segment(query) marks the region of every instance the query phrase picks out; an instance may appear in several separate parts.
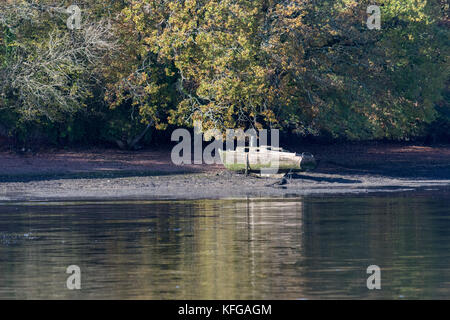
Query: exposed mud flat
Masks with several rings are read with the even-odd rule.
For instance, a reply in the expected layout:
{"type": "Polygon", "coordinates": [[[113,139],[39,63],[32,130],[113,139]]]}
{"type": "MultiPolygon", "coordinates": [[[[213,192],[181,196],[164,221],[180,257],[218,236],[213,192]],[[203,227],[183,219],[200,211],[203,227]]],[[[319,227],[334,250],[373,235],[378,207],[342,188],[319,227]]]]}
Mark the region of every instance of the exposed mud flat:
{"type": "Polygon", "coordinates": [[[291,179],[287,179],[283,185],[279,185],[280,179],[268,178],[247,177],[243,175],[232,174],[225,171],[217,173],[197,174],[180,174],[165,176],[148,176],[117,178],[72,179],[57,179],[22,182],[0,183],[0,200],[19,201],[39,200],[43,201],[60,200],[131,199],[187,199],[245,197],[268,197],[301,196],[319,194],[334,194],[380,192],[406,191],[420,189],[436,189],[450,187],[450,180],[390,178],[384,177],[357,175],[336,175],[313,173],[300,174],[291,179]]]}
{"type": "Polygon", "coordinates": [[[280,178],[261,178],[228,172],[221,165],[208,166],[196,165],[176,166],[171,163],[169,151],[149,151],[134,153],[111,151],[58,152],[42,155],[19,156],[11,153],[0,153],[0,201],[26,201],[126,199],[188,199],[246,197],[279,197],[327,194],[349,194],[375,192],[396,192],[400,191],[450,189],[450,146],[441,146],[433,147],[410,145],[377,145],[355,145],[307,146],[300,150],[312,152],[320,161],[319,167],[313,172],[301,173],[279,184],[280,178]]]}

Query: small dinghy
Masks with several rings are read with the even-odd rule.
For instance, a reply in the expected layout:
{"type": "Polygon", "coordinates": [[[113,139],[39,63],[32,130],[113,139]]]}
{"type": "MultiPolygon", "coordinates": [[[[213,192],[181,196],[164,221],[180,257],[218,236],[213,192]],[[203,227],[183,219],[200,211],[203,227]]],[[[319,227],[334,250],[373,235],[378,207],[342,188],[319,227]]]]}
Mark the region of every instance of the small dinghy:
{"type": "Polygon", "coordinates": [[[279,173],[308,171],[316,168],[317,163],[313,155],[309,153],[305,153],[299,154],[290,152],[281,148],[277,148],[269,146],[261,146],[259,147],[237,147],[236,150],[219,150],[219,154],[222,162],[227,169],[232,171],[253,172],[258,172],[262,173],[271,171],[275,171],[279,173]]]}

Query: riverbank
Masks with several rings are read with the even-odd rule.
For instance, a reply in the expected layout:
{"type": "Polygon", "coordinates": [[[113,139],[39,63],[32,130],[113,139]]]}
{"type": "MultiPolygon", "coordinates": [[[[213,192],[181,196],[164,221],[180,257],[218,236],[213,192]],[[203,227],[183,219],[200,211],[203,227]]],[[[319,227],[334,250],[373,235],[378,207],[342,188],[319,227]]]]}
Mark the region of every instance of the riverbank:
{"type": "Polygon", "coordinates": [[[450,188],[450,145],[442,145],[433,147],[408,144],[379,144],[345,144],[324,146],[318,145],[308,145],[293,151],[307,151],[313,153],[320,161],[319,167],[312,172],[303,173],[295,176],[282,185],[277,184],[281,179],[269,178],[248,177],[226,171],[221,165],[191,165],[175,166],[170,159],[170,150],[127,152],[111,150],[97,150],[52,151],[40,154],[31,154],[19,155],[7,152],[0,153],[0,201],[88,200],[115,199],[185,199],[247,197],[270,197],[299,196],[319,194],[349,194],[373,192],[385,192],[450,188]]]}

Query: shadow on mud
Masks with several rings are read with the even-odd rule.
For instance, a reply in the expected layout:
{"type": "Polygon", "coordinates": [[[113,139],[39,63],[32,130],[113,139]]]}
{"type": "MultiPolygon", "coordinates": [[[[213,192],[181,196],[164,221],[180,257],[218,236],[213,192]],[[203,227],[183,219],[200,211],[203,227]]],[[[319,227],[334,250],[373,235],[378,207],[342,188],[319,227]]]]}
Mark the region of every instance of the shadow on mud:
{"type": "Polygon", "coordinates": [[[296,173],[291,176],[291,179],[307,180],[319,182],[336,183],[352,184],[357,183],[362,183],[362,181],[342,178],[337,178],[321,177],[311,176],[303,174],[298,174],[296,173]]]}

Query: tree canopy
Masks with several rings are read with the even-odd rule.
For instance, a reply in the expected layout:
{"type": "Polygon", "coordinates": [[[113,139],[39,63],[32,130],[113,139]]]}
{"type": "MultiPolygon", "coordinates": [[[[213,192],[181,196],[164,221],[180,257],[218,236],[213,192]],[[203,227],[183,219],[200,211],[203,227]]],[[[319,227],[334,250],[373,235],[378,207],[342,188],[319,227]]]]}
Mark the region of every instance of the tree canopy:
{"type": "Polygon", "coordinates": [[[117,142],[130,146],[150,128],[165,130],[167,125],[188,126],[195,120],[201,120],[206,128],[278,128],[297,135],[327,135],[334,138],[361,139],[407,139],[424,135],[428,125],[448,112],[447,98],[449,74],[449,7],[445,1],[413,0],[379,0],[374,3],[381,8],[381,30],[369,29],[366,24],[369,15],[367,9],[375,1],[331,0],[157,0],[91,1],[79,4],[83,12],[82,30],[68,30],[66,24],[67,14],[59,10],[68,6],[70,2],[20,0],[0,4],[0,119],[11,119],[7,125],[13,128],[17,121],[66,121],[68,116],[84,112],[83,106],[90,105],[91,112],[103,115],[105,135],[116,135],[117,142]],[[4,115],[9,112],[16,114],[12,118],[4,115]]]}

